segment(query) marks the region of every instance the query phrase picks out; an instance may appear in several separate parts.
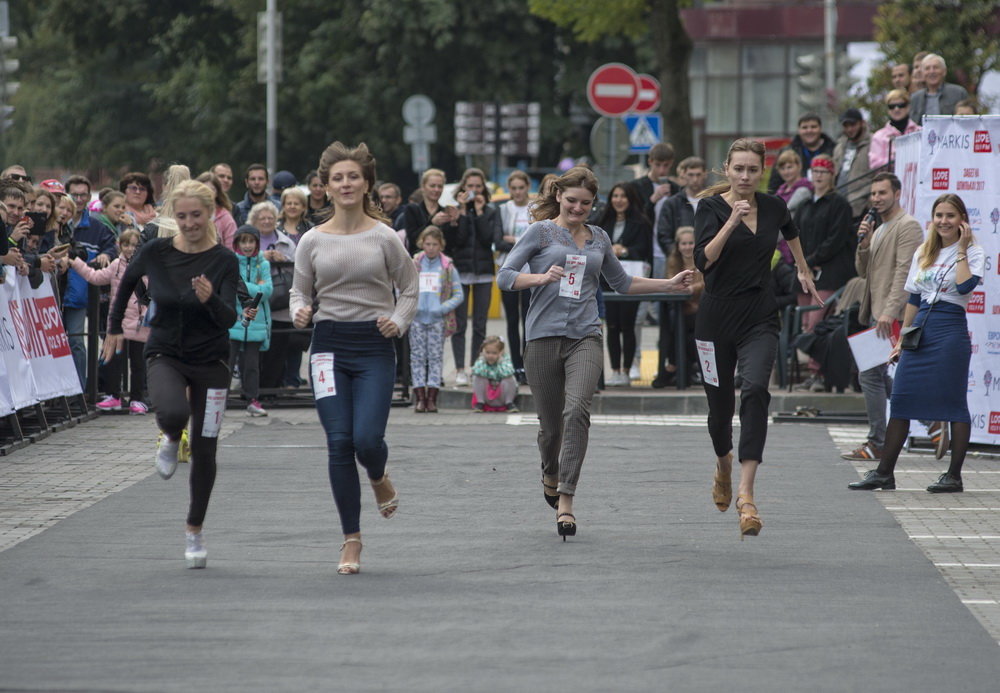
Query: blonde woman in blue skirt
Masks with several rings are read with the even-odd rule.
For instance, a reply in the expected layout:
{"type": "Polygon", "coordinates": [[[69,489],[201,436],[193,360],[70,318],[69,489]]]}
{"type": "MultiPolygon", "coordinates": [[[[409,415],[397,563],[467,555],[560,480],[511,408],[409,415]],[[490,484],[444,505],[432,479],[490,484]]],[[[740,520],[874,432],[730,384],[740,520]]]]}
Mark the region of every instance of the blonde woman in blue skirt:
{"type": "Polygon", "coordinates": [[[904,315],[904,327],[915,325],[922,327],[918,348],[903,350],[898,342],[890,357],[899,361],[894,381],[884,450],[877,469],[868,471],[862,480],[848,485],[855,490],[895,489],[894,467],[909,431],[910,419],[950,422],[952,441],[950,467],[927,490],[932,493],[963,492],[961,473],[971,434],[971,420],[967,402],[967,380],[971,350],[966,318],[966,307],[971,293],[985,273],[985,252],[974,241],[965,204],[958,195],[944,194],[937,198],[932,209],[932,224],[927,238],[915,253],[905,287],[911,296],[904,315]]]}

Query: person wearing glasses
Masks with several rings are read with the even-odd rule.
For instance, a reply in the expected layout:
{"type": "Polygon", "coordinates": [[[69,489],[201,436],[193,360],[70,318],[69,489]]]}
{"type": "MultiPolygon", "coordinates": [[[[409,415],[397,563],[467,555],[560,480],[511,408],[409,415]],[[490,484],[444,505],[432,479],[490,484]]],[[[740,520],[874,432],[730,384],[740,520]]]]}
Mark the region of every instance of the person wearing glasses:
{"type": "Polygon", "coordinates": [[[27,173],[23,166],[19,165],[11,165],[0,172],[0,180],[5,179],[10,179],[16,181],[22,181],[28,183],[32,183],[32,178],[27,173]]]}
{"type": "Polygon", "coordinates": [[[125,194],[125,201],[128,214],[133,217],[138,227],[142,228],[156,216],[155,201],[152,182],[145,173],[137,172],[129,172],[124,175],[119,183],[119,190],[125,194]]]}
{"type": "Polygon", "coordinates": [[[894,89],[889,92],[885,98],[889,119],[885,126],[875,132],[872,136],[869,151],[869,164],[872,171],[885,166],[894,160],[893,141],[898,136],[919,131],[921,127],[910,118],[910,97],[907,91],[903,89],[894,89]]]}

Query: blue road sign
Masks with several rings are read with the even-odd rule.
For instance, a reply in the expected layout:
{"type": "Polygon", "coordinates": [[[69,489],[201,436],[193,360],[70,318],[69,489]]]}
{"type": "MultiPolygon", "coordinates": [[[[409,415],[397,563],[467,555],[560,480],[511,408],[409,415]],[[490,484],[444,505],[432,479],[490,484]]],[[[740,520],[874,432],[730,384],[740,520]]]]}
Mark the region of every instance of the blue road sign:
{"type": "Polygon", "coordinates": [[[629,131],[630,153],[644,153],[649,151],[653,145],[661,141],[662,137],[662,116],[658,114],[646,114],[642,115],[625,115],[623,119],[629,131]]]}

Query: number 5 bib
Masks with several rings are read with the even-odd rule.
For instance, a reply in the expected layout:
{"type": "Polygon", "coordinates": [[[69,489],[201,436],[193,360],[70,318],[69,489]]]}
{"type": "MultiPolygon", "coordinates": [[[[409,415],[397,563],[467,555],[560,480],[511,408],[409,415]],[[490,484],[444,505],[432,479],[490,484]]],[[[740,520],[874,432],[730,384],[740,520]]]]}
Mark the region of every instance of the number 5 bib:
{"type": "Polygon", "coordinates": [[[585,255],[577,254],[567,255],[564,270],[564,274],[560,282],[559,296],[579,299],[581,295],[581,291],[587,260],[585,255]]]}

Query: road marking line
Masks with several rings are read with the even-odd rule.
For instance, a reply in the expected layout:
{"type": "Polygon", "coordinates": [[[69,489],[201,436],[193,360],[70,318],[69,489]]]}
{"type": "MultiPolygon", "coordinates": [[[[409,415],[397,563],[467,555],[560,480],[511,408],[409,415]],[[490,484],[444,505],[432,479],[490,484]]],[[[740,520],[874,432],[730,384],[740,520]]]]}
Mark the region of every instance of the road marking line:
{"type": "Polygon", "coordinates": [[[997,600],[962,600],[962,603],[966,605],[995,605],[1000,604],[997,600]]]}
{"type": "Polygon", "coordinates": [[[977,568],[1000,568],[1000,563],[985,563],[981,564],[971,563],[935,563],[934,565],[938,567],[954,567],[977,568]]]}
{"type": "Polygon", "coordinates": [[[996,540],[1000,539],[1000,535],[908,535],[911,540],[996,540]]]}

